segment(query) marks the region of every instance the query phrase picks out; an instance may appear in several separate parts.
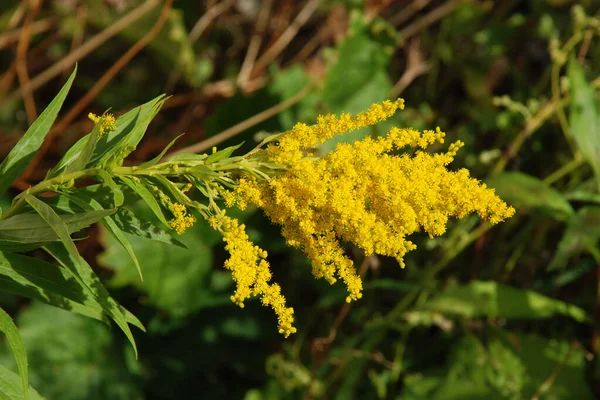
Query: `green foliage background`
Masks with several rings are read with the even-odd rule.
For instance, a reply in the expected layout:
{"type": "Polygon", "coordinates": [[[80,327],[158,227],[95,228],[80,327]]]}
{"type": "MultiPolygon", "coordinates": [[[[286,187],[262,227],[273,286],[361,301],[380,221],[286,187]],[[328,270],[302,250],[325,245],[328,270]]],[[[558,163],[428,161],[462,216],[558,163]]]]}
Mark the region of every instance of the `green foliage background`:
{"type": "MultiPolygon", "coordinates": [[[[86,110],[100,114],[108,108],[120,114],[164,93],[172,95],[129,160],[133,163],[148,161],[180,134],[175,149],[207,139],[295,95],[313,80],[315,87],[293,106],[218,145],[220,149],[244,141],[240,154],[252,148],[261,134],[288,131],[297,121],[312,123],[320,113],[358,112],[397,93],[396,83],[411,66],[409,51],[416,49],[427,68],[409,81],[401,96],[406,99],[407,109],[371,130],[362,130],[335,140],[348,140],[385,133],[392,125],[429,129],[439,126],[453,139],[466,142],[452,168],[467,167],[517,209],[516,217],[489,230],[473,216],[451,224],[444,237],[415,237],[419,249],[407,255],[405,270],[393,260],[363,256],[350,247],[347,251],[365,268],[365,296],[350,307],[345,306],[345,288],[313,279],[307,259],[286,246],[276,227],[253,209],[237,216],[246,223],[250,238],[268,252],[274,273],[295,313],[298,333],[286,340],[278,334],[272,312],[253,300],[242,310],[228,300],[232,289],[230,274],[221,267],[226,257],[220,236],[202,221],[180,238],[187,248],[126,233],[143,271],[145,282],[140,282],[134,261],[102,225],[91,228],[77,247],[117,300],[140,319],[148,331],[134,330],[139,359],[121,331],[80,315],[3,293],[0,304],[15,319],[28,353],[30,399],[160,399],[167,398],[280,399],[430,399],[499,398],[591,399],[600,396],[600,363],[597,356],[600,301],[600,249],[600,121],[596,77],[600,76],[600,41],[596,34],[578,43],[558,70],[563,91],[552,89],[556,63],[548,47],[552,39],[565,43],[577,28],[571,14],[572,1],[432,1],[404,19],[415,2],[325,1],[276,59],[252,73],[258,85],[234,86],[258,16],[239,2],[230,5],[194,43],[187,36],[199,19],[219,2],[177,1],[160,33],[112,79],[86,110]],[[300,52],[317,36],[319,42],[307,53],[300,52]],[[427,19],[435,11],[444,10],[440,20],[427,19]],[[167,85],[175,73],[178,83],[167,85]]],[[[32,76],[67,57],[78,34],[88,38],[109,26],[141,2],[72,2],[44,4],[37,18],[53,20],[53,29],[31,37],[37,56],[28,60],[32,76]]],[[[63,110],[72,107],[109,67],[151,28],[160,12],[160,4],[79,62],[79,71],[63,110]]],[[[19,82],[0,88],[0,161],[29,127],[22,99],[14,94],[19,82]]],[[[57,137],[27,182],[37,182],[92,125],[83,114],[57,137]]],[[[306,2],[274,2],[259,55],[278,38],[306,2]]],[[[14,389],[9,398],[19,398],[20,377],[7,341],[0,350],[0,385],[14,389]]],[[[59,76],[34,92],[39,110],[50,103],[68,76],[59,76]]],[[[0,5],[0,38],[8,31],[19,4],[0,5]]],[[[15,46],[5,46],[0,61],[5,79],[13,66],[15,46]]],[[[141,201],[117,218],[154,217],[141,201]]],[[[600,15],[596,1],[578,1],[590,18],[600,15]]],[[[14,186],[0,201],[5,211],[19,191],[14,186]]],[[[260,12],[265,2],[246,1],[260,12]]],[[[329,141],[319,151],[333,150],[336,141],[329,141]]]]}

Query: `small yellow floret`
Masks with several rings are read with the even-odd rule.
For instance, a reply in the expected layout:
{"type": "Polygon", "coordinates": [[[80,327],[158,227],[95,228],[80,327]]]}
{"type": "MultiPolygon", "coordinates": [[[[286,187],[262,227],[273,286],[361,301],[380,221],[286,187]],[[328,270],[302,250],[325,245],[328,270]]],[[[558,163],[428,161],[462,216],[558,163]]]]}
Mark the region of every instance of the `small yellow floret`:
{"type": "Polygon", "coordinates": [[[116,120],[113,114],[107,113],[102,116],[98,116],[92,113],[88,113],[88,118],[96,124],[100,123],[100,127],[99,134],[101,136],[108,132],[116,131],[116,120]]]}
{"type": "Polygon", "coordinates": [[[196,219],[193,215],[189,215],[184,205],[178,203],[172,204],[171,210],[175,218],[169,221],[169,226],[173,229],[180,235],[184,233],[186,229],[192,227],[196,221],[196,219]]]}

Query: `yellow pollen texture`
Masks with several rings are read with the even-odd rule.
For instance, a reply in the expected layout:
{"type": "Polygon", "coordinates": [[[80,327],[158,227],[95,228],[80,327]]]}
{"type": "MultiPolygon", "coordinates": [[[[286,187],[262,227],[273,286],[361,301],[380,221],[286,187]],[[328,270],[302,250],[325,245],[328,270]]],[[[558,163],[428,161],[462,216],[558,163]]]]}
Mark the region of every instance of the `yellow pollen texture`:
{"type": "MultiPolygon", "coordinates": [[[[260,207],[271,220],[282,226],[282,233],[289,245],[300,249],[312,260],[312,272],[318,278],[325,278],[330,284],[341,278],[348,290],[347,302],[361,298],[362,282],[351,259],[347,257],[341,243],[352,243],[369,255],[377,254],[396,258],[403,268],[405,254],[417,247],[407,237],[415,232],[424,232],[431,237],[444,234],[449,218],[461,218],[474,211],[483,219],[495,224],[513,215],[515,211],[500,199],[494,191],[470,176],[466,168],[451,172],[447,167],[464,144],[458,141],[450,145],[446,152],[434,154],[423,151],[431,144],[444,142],[445,134],[439,129],[421,132],[411,129],[392,128],[384,137],[374,139],[369,137],[351,144],[339,144],[335,150],[321,158],[306,158],[302,149],[313,147],[337,134],[370,125],[389,117],[404,104],[402,100],[372,105],[369,110],[356,116],[321,116],[313,127],[298,123],[289,133],[282,136],[278,144],[271,144],[266,150],[269,160],[289,167],[284,172],[268,180],[240,179],[233,195],[228,195],[227,206],[237,204],[244,209],[249,203],[260,207]],[[412,148],[410,153],[400,151],[412,148]]],[[[257,255],[251,244],[243,244],[247,237],[237,233],[239,244],[234,248],[246,257],[237,256],[234,268],[230,263],[238,286],[236,301],[248,296],[259,272],[269,277],[268,264],[257,255]]],[[[227,244],[235,243],[230,232],[227,244]]]]}
{"type": "Polygon", "coordinates": [[[230,257],[225,263],[225,268],[232,271],[233,278],[236,283],[236,289],[230,300],[242,307],[244,306],[244,301],[251,296],[261,296],[261,301],[263,305],[271,307],[278,317],[279,332],[286,337],[296,332],[296,328],[292,326],[294,309],[286,307],[285,298],[281,293],[281,287],[275,283],[269,283],[272,277],[267,259],[267,253],[259,247],[252,244],[249,240],[243,224],[239,224],[237,220],[226,216],[220,216],[220,221],[212,220],[213,224],[221,225],[223,232],[223,239],[226,243],[225,249],[230,253],[230,257]]]}

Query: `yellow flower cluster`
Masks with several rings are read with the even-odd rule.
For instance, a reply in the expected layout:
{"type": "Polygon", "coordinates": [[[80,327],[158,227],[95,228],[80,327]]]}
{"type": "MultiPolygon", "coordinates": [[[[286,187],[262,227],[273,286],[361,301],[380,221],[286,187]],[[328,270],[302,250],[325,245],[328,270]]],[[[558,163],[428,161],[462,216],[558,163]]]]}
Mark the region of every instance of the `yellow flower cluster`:
{"type": "Polygon", "coordinates": [[[113,114],[107,113],[102,116],[98,116],[92,113],[88,113],[88,118],[96,124],[101,123],[99,132],[100,136],[104,135],[105,133],[110,132],[116,130],[116,120],[113,114]]]}
{"type": "Polygon", "coordinates": [[[348,288],[347,302],[361,298],[362,283],[351,260],[345,254],[341,242],[352,243],[364,250],[366,255],[377,254],[394,257],[404,267],[403,256],[416,247],[406,236],[422,230],[431,236],[444,234],[449,217],[462,218],[473,211],[494,224],[512,216],[515,211],[495,195],[494,191],[470,176],[465,168],[455,172],[445,169],[463,144],[459,141],[451,145],[445,153],[431,154],[421,150],[436,142],[443,143],[445,134],[440,130],[420,132],[412,129],[393,129],[384,137],[373,139],[369,137],[351,144],[339,144],[334,151],[321,158],[305,157],[303,150],[323,142],[336,134],[372,124],[391,116],[397,109],[402,109],[403,101],[399,101],[372,105],[369,110],[354,117],[348,115],[320,117],[316,126],[297,125],[276,144],[271,144],[266,150],[270,161],[288,164],[288,169],[270,180],[240,179],[234,194],[227,199],[228,207],[234,203],[243,208],[248,204],[254,204],[261,208],[272,221],[282,226],[282,233],[289,245],[302,249],[312,261],[313,275],[333,283],[340,277],[348,288]],[[418,149],[412,154],[396,152],[407,146],[418,149]]]}
{"type": "Polygon", "coordinates": [[[338,134],[352,131],[373,125],[392,116],[399,109],[404,109],[404,99],[399,99],[393,102],[391,101],[385,101],[380,104],[374,104],[365,112],[352,116],[350,114],[344,113],[338,117],[331,114],[319,116],[316,125],[310,126],[303,123],[297,123],[291,131],[287,132],[280,138],[277,146],[269,146],[267,150],[271,161],[282,164],[292,164],[302,159],[305,155],[302,149],[308,149],[316,146],[322,143],[338,134]]]}
{"type": "Polygon", "coordinates": [[[243,308],[245,300],[251,296],[261,296],[262,305],[270,306],[275,312],[278,317],[279,332],[287,337],[292,333],[296,333],[296,328],[292,326],[293,318],[293,308],[286,307],[285,299],[278,284],[269,284],[272,275],[266,259],[268,253],[250,242],[245,231],[245,226],[239,224],[237,220],[223,215],[218,217],[211,217],[209,222],[214,229],[223,229],[223,239],[226,243],[225,249],[230,253],[230,257],[225,263],[225,268],[231,271],[236,285],[235,293],[231,296],[231,300],[243,308]]]}
{"type": "Polygon", "coordinates": [[[176,203],[171,206],[171,210],[175,218],[169,221],[169,226],[173,229],[180,235],[184,233],[186,229],[192,227],[196,221],[196,218],[192,215],[188,214],[185,206],[178,203],[176,203]]]}

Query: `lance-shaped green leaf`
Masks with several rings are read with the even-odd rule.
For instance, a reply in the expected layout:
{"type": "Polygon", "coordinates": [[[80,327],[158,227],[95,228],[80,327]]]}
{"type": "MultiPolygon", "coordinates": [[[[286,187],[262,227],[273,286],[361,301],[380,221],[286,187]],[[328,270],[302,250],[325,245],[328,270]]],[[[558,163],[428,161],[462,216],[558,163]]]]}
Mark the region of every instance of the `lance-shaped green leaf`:
{"type": "Polygon", "coordinates": [[[574,305],[550,298],[535,292],[497,283],[492,281],[473,281],[468,284],[450,287],[440,294],[434,297],[418,308],[418,310],[434,311],[462,316],[467,318],[486,317],[498,317],[518,319],[540,319],[560,315],[568,316],[579,322],[589,322],[590,318],[584,310],[574,305]]]}
{"type": "Polygon", "coordinates": [[[103,311],[112,318],[125,334],[133,348],[137,359],[138,354],[135,340],[125,317],[122,307],[114,300],[90,267],[78,253],[73,253],[59,243],[47,245],[44,249],[51,255],[64,267],[70,271],[77,269],[79,265],[84,266],[82,278],[87,287],[92,288],[92,293],[94,297],[102,307],[103,311]]]}
{"type": "Polygon", "coordinates": [[[41,145],[45,137],[51,128],[74,80],[77,70],[76,66],[71,75],[58,94],[40,115],[10,152],[0,165],[0,194],[4,192],[8,187],[22,172],[27,166],[41,145]]]}
{"type": "MultiPolygon", "coordinates": [[[[105,217],[101,222],[115,237],[123,247],[134,263],[141,279],[143,282],[143,276],[140,265],[131,245],[123,233],[119,228],[113,219],[109,217],[105,217]]],[[[92,198],[86,197],[81,194],[78,196],[76,195],[70,196],[74,202],[84,209],[98,211],[103,210],[102,206],[92,198]]]]}
{"type": "Polygon", "coordinates": [[[599,182],[600,182],[600,117],[594,88],[587,82],[584,71],[581,66],[573,56],[569,62],[567,71],[571,89],[572,98],[570,110],[570,122],[571,132],[579,149],[592,168],[599,182]]]}
{"type": "Polygon", "coordinates": [[[486,181],[489,186],[496,189],[497,194],[504,200],[513,206],[519,211],[524,211],[533,210],[545,212],[550,214],[555,218],[561,220],[573,215],[574,211],[572,207],[562,194],[541,180],[533,176],[518,172],[505,172],[486,181]]]}
{"type": "Polygon", "coordinates": [[[66,173],[83,170],[86,166],[91,158],[94,152],[97,143],[100,138],[100,132],[102,127],[100,123],[96,123],[91,133],[85,136],[85,144],[82,150],[78,156],[72,164],[68,166],[65,172],[66,173]]]}
{"type": "Polygon", "coordinates": [[[21,385],[21,380],[20,376],[3,366],[0,366],[0,400],[17,400],[24,399],[31,400],[45,400],[36,390],[29,386],[26,395],[24,395],[21,385]]]}
{"type": "Polygon", "coordinates": [[[103,170],[98,170],[98,174],[104,183],[109,186],[112,191],[114,202],[114,207],[117,208],[123,204],[124,200],[124,195],[121,189],[112,178],[110,174],[103,170]]]}
{"type": "Polygon", "coordinates": [[[205,164],[208,165],[230,157],[233,152],[239,148],[245,143],[243,142],[237,145],[228,147],[222,150],[216,152],[210,155],[206,158],[205,164]]]}
{"type": "Polygon", "coordinates": [[[92,293],[94,293],[91,287],[83,279],[87,274],[86,268],[81,258],[65,224],[52,208],[34,196],[33,196],[25,192],[25,199],[29,205],[33,208],[56,233],[66,249],[76,261],[68,266],[76,279],[88,290],[92,293]]]}
{"type": "Polygon", "coordinates": [[[159,155],[148,161],[140,164],[139,167],[142,168],[148,168],[153,166],[157,163],[164,157],[167,152],[183,134],[181,134],[175,138],[161,151],[159,155]]]}
{"type": "Polygon", "coordinates": [[[5,311],[0,308],[0,329],[6,336],[16,362],[22,382],[23,388],[23,392],[26,398],[29,386],[28,381],[28,371],[27,356],[24,344],[18,330],[10,316],[5,311]]]}
{"type": "Polygon", "coordinates": [[[548,267],[548,270],[558,269],[566,267],[570,258],[586,252],[592,255],[597,263],[600,263],[600,250],[597,245],[600,239],[600,207],[592,206],[580,208],[575,215],[568,220],[566,229],[559,243],[555,254],[551,262],[548,267]]]}
{"type": "MultiPolygon", "coordinates": [[[[43,243],[61,240],[59,235],[53,227],[48,224],[47,219],[39,214],[31,213],[22,213],[0,221],[0,241],[9,241],[21,243],[43,243]]],[[[110,209],[106,210],[85,212],[73,215],[61,215],[55,214],[62,226],[64,225],[68,234],[79,231],[102,219],[103,218],[114,213],[117,209],[110,209]]],[[[49,206],[40,201],[43,204],[52,210],[49,206]]]]}
{"type": "MultiPolygon", "coordinates": [[[[73,312],[108,323],[109,315],[104,312],[102,307],[98,301],[76,281],[68,270],[42,260],[19,254],[7,253],[0,252],[0,291],[39,300],[53,306],[73,312]]],[[[144,330],[143,324],[131,313],[123,308],[122,310],[129,323],[144,330]]]]}
{"type": "MultiPolygon", "coordinates": [[[[93,166],[100,165],[117,152],[121,150],[121,145],[124,139],[128,138],[131,132],[144,120],[147,115],[155,110],[157,103],[165,96],[161,95],[150,101],[129,111],[116,119],[116,125],[117,129],[102,136],[96,144],[93,154],[89,161],[87,166],[93,166]]],[[[87,142],[87,137],[83,137],[69,149],[56,166],[49,171],[46,178],[51,178],[60,174],[79,157],[87,142]]]]}
{"type": "Polygon", "coordinates": [[[149,207],[156,216],[165,226],[170,226],[158,202],[152,193],[145,185],[138,181],[134,178],[126,176],[119,176],[118,178],[140,196],[140,197],[149,207]]]}

